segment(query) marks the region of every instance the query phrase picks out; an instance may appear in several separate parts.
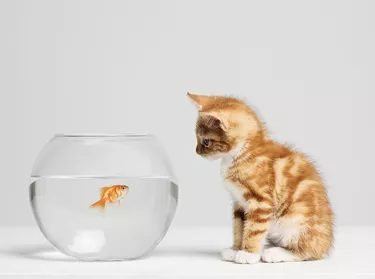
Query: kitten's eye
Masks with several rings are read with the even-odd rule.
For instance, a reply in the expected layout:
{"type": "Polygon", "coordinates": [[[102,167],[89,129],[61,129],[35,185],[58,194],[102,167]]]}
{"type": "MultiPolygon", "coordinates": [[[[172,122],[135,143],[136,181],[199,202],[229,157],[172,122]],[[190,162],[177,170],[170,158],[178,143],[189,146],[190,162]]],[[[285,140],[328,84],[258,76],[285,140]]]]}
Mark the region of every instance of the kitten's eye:
{"type": "Polygon", "coordinates": [[[204,139],[203,142],[204,146],[208,147],[210,142],[210,140],[208,139],[204,139]]]}

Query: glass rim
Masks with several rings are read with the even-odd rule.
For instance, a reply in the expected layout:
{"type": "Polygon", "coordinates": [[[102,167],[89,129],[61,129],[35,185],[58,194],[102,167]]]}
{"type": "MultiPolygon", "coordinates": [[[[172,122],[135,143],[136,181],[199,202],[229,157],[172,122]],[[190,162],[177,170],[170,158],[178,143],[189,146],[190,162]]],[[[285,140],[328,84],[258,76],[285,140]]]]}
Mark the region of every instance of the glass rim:
{"type": "Polygon", "coordinates": [[[57,133],[53,136],[59,138],[139,138],[154,137],[154,135],[153,134],[141,133],[112,133],[114,134],[108,133],[68,133],[70,134],[64,133],[57,133]]]}

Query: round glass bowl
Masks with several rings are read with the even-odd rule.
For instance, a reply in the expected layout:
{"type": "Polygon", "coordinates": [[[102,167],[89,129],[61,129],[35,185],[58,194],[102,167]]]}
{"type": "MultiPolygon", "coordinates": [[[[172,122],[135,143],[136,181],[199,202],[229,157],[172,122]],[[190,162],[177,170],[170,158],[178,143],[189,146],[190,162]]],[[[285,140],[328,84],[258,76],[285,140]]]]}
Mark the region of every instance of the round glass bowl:
{"type": "Polygon", "coordinates": [[[175,213],[178,196],[178,187],[165,151],[157,139],[151,135],[126,134],[122,135],[77,135],[55,135],[43,149],[39,155],[32,169],[30,190],[30,199],[34,215],[41,230],[47,239],[60,251],[81,260],[122,260],[138,258],[153,250],[167,232],[175,213]]]}

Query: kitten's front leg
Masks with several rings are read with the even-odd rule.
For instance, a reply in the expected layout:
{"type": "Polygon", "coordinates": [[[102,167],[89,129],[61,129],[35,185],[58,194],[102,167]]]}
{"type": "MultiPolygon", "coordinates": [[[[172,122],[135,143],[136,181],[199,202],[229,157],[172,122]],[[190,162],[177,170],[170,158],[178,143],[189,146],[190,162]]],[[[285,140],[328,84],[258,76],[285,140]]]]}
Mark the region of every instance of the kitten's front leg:
{"type": "Polygon", "coordinates": [[[233,218],[233,249],[236,250],[240,250],[242,246],[243,236],[243,231],[245,216],[244,217],[244,212],[240,207],[236,206],[234,207],[233,218]]]}
{"type": "Polygon", "coordinates": [[[230,248],[224,249],[221,254],[223,260],[226,261],[234,261],[238,250],[240,250],[242,245],[243,233],[244,212],[243,211],[240,207],[237,202],[234,202],[233,207],[233,246],[230,248]]]}
{"type": "Polygon", "coordinates": [[[254,210],[250,209],[245,213],[245,218],[243,232],[243,238],[242,243],[241,250],[237,252],[236,256],[234,260],[236,263],[247,264],[251,264],[256,263],[260,261],[261,253],[263,246],[264,246],[265,238],[269,228],[272,211],[268,208],[258,208],[254,210]]]}

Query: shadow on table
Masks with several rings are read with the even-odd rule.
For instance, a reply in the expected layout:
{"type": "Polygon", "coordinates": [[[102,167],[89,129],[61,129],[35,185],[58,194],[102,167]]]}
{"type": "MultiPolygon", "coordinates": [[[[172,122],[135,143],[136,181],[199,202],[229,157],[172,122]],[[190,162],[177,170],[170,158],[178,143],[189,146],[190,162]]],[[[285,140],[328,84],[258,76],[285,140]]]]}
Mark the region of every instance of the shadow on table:
{"type": "Polygon", "coordinates": [[[10,250],[2,251],[0,251],[0,253],[7,255],[16,257],[20,257],[30,259],[40,260],[53,261],[60,261],[69,262],[78,261],[73,258],[71,258],[57,251],[56,249],[51,246],[45,245],[35,245],[33,246],[15,247],[10,250]]]}
{"type": "Polygon", "coordinates": [[[219,252],[218,250],[210,249],[193,249],[177,247],[159,247],[161,248],[156,248],[156,250],[150,253],[147,257],[147,258],[152,257],[150,258],[157,257],[184,257],[205,258],[219,258],[220,256],[219,252]]]}
{"type": "MultiPolygon", "coordinates": [[[[9,250],[0,251],[0,253],[10,256],[24,258],[29,259],[51,261],[74,262],[78,262],[78,260],[67,256],[58,251],[54,247],[47,245],[35,245],[31,246],[15,247],[9,250]]],[[[219,252],[216,250],[201,249],[197,249],[193,250],[188,248],[174,247],[160,247],[155,250],[147,255],[138,260],[145,260],[151,258],[176,257],[182,257],[205,258],[219,258],[219,252]]]]}

